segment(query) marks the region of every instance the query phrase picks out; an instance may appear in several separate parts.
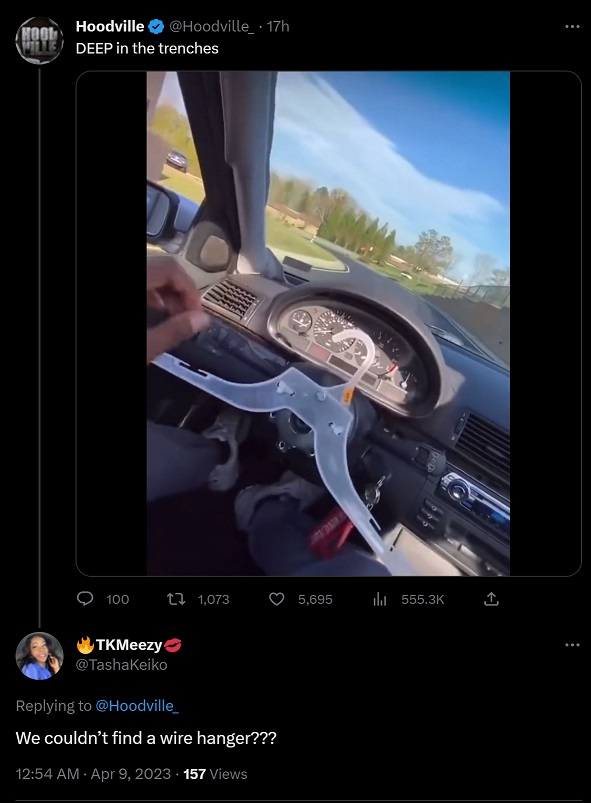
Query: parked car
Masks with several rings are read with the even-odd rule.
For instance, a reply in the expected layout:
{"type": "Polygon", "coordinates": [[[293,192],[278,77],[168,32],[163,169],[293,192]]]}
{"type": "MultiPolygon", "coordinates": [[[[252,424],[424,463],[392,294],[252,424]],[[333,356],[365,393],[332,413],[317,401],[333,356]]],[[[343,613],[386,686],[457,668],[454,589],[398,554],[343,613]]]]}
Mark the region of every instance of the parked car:
{"type": "Polygon", "coordinates": [[[178,151],[170,151],[166,158],[166,164],[167,164],[185,173],[187,172],[188,166],[188,160],[185,155],[178,151]]]}

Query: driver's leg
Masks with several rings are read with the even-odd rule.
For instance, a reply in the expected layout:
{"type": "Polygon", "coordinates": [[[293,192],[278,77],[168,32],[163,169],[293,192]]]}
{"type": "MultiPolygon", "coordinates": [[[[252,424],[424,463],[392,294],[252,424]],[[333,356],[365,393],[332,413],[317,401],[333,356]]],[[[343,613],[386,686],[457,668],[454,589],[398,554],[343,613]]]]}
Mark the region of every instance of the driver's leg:
{"type": "Polygon", "coordinates": [[[241,411],[226,407],[221,411],[213,425],[200,434],[184,429],[147,422],[147,502],[207,486],[212,490],[221,492],[229,490],[237,481],[239,474],[238,451],[249,431],[250,417],[241,411]]]}
{"type": "Polygon", "coordinates": [[[309,537],[315,526],[315,521],[304,511],[323,495],[323,490],[287,472],[276,485],[251,487],[243,490],[235,500],[235,510],[238,528],[248,533],[249,546],[253,559],[267,576],[390,576],[389,570],[368,553],[347,543],[336,557],[325,560],[318,559],[309,549],[309,537]]]}
{"type": "Polygon", "coordinates": [[[223,460],[221,443],[203,437],[188,430],[147,422],[147,501],[149,502],[205,486],[213,469],[223,460]]]}

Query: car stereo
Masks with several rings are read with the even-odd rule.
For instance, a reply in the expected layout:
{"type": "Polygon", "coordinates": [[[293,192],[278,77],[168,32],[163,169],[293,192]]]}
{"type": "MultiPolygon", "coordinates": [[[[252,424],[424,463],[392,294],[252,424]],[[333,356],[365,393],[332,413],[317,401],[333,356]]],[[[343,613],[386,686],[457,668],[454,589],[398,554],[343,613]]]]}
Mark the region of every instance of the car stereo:
{"type": "Polygon", "coordinates": [[[507,543],[510,539],[510,508],[505,504],[477,485],[456,473],[452,472],[445,474],[440,480],[437,490],[437,494],[444,497],[456,507],[462,509],[463,513],[474,520],[478,524],[496,532],[501,539],[507,543]]]}

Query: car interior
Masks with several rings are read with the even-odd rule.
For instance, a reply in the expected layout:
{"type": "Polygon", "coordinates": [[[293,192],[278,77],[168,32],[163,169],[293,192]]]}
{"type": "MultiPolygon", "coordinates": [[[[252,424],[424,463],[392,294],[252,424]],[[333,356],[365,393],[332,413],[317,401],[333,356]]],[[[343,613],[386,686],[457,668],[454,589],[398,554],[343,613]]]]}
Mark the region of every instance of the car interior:
{"type": "MultiPolygon", "coordinates": [[[[320,518],[337,503],[356,524],[350,539],[389,566],[389,557],[402,550],[422,576],[507,576],[510,572],[510,373],[506,366],[428,322],[421,310],[427,303],[391,279],[370,270],[338,277],[287,258],[283,265],[266,245],[265,232],[277,76],[276,72],[179,72],[178,78],[201,167],[206,199],[199,205],[154,182],[147,181],[147,242],[173,255],[203,291],[203,304],[212,317],[212,326],[148,366],[147,413],[149,421],[201,431],[212,424],[223,402],[252,412],[254,422],[242,451],[240,483],[228,493],[194,492],[152,503],[148,515],[148,575],[220,576],[261,574],[234,524],[232,500],[241,487],[276,481],[286,468],[331,492],[315,512],[320,518]],[[354,377],[356,386],[348,404],[343,401],[343,388],[350,388],[354,377]],[[379,486],[379,492],[368,510],[367,491],[379,486]]],[[[158,312],[148,309],[148,327],[161,321],[158,312]]]]}

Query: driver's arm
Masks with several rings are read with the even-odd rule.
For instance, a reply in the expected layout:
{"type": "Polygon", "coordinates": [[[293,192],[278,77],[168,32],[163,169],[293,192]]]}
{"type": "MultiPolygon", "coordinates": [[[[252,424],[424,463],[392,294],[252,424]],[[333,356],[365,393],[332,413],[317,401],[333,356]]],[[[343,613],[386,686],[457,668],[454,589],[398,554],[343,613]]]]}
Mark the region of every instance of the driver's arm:
{"type": "Polygon", "coordinates": [[[167,313],[167,318],[160,324],[147,330],[147,365],[159,355],[176,347],[181,343],[209,326],[210,318],[203,310],[199,291],[191,279],[172,255],[154,255],[147,259],[147,306],[158,308],[167,313]]]}

